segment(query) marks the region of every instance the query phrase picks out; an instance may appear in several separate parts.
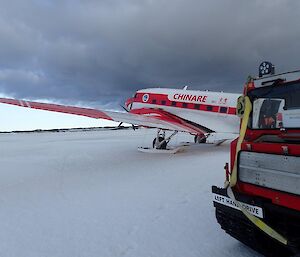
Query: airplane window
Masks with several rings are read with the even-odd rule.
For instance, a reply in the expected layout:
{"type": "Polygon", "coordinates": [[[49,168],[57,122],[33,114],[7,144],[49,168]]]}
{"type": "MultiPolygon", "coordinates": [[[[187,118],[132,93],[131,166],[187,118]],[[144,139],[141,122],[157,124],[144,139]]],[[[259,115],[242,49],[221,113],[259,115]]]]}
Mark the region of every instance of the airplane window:
{"type": "Polygon", "coordinates": [[[156,99],[153,99],[152,102],[152,104],[156,104],[156,99]]]}
{"type": "Polygon", "coordinates": [[[174,106],[176,106],[176,102],[174,101],[172,101],[171,105],[174,106]]]}
{"type": "Polygon", "coordinates": [[[227,113],[227,107],[221,107],[220,109],[220,113],[227,113]]]}
{"type": "Polygon", "coordinates": [[[195,104],[194,107],[194,109],[200,109],[200,105],[199,104],[195,104]]]}
{"type": "Polygon", "coordinates": [[[166,105],[166,101],[164,100],[162,101],[161,102],[162,105],[166,105]]]}
{"type": "Polygon", "coordinates": [[[183,108],[187,108],[187,103],[183,103],[182,107],[183,105],[183,108]]]}
{"type": "Polygon", "coordinates": [[[211,106],[207,106],[206,110],[207,108],[207,111],[212,111],[213,109],[213,107],[211,106]]]}

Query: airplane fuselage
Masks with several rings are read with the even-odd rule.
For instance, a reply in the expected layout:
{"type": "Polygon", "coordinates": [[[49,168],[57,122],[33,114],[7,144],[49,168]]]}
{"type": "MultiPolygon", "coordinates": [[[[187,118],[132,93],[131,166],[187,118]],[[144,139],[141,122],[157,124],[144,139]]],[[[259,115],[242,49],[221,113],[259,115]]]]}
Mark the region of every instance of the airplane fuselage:
{"type": "Polygon", "coordinates": [[[236,115],[236,106],[237,98],[241,95],[239,94],[206,91],[190,90],[155,88],[150,88],[148,89],[138,90],[133,98],[129,99],[126,103],[131,112],[141,109],[146,108],[161,109],[187,121],[191,122],[210,129],[211,130],[218,132],[238,133],[239,129],[239,119],[236,115]]]}

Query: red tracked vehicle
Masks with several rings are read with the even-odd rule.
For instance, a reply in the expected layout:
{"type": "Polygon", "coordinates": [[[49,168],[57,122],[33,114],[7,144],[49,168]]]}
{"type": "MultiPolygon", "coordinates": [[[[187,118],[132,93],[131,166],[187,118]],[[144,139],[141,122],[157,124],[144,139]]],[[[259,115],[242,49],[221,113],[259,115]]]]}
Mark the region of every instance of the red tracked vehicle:
{"type": "Polygon", "coordinates": [[[231,156],[230,165],[225,164],[226,179],[224,188],[212,186],[213,198],[217,221],[228,234],[266,256],[300,256],[300,70],[296,71],[278,74],[274,74],[274,66],[268,62],[263,62],[259,68],[259,78],[249,77],[244,90],[244,95],[239,98],[237,112],[241,118],[240,133],[239,138],[231,143],[231,156]]]}

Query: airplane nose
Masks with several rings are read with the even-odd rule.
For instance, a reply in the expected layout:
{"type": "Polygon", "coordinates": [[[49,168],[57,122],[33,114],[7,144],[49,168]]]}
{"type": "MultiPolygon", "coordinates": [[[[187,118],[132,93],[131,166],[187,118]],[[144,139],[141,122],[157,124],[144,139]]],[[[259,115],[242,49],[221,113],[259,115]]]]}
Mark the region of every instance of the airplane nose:
{"type": "Polygon", "coordinates": [[[132,105],[133,101],[133,98],[130,98],[126,100],[125,105],[129,111],[130,110],[131,110],[132,105]]]}

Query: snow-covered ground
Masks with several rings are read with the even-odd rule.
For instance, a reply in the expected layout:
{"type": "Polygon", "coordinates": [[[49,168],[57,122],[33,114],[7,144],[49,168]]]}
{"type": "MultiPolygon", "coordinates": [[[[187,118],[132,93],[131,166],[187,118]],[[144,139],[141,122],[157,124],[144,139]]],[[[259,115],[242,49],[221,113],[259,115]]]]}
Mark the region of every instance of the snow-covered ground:
{"type": "MultiPolygon", "coordinates": [[[[161,155],[138,152],[136,147],[149,145],[156,132],[149,130],[128,131],[106,131],[28,134],[0,134],[0,256],[29,257],[119,257],[123,256],[146,257],[208,257],[258,256],[259,255],[224,233],[220,228],[215,219],[211,193],[211,185],[222,185],[224,178],[223,167],[229,156],[229,142],[217,147],[213,145],[195,145],[176,155],[166,154],[161,155]]],[[[180,134],[172,143],[179,143],[186,139],[180,134]]]]}

